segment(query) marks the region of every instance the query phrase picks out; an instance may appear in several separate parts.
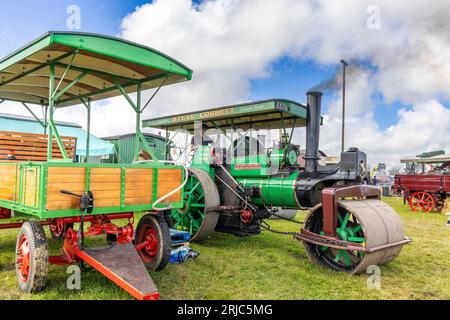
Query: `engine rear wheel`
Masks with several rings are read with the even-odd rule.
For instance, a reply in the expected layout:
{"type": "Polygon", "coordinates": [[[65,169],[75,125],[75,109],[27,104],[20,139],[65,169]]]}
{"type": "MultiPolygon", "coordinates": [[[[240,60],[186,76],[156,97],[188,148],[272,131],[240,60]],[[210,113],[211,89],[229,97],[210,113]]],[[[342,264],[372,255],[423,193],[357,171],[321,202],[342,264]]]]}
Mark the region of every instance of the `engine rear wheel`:
{"type": "Polygon", "coordinates": [[[191,236],[191,241],[199,241],[204,239],[214,231],[218,221],[219,215],[215,210],[220,206],[220,199],[216,185],[207,172],[197,169],[189,168],[189,178],[184,190],[185,198],[184,197],[185,205],[182,209],[173,209],[171,212],[171,219],[173,222],[173,229],[189,232],[191,236]]]}
{"type": "MultiPolygon", "coordinates": [[[[403,226],[399,217],[391,207],[384,203],[378,200],[344,200],[340,202],[339,209],[337,234],[339,239],[362,244],[366,248],[371,248],[396,242],[404,239],[403,226]]],[[[402,247],[400,246],[393,247],[369,253],[344,250],[339,250],[325,246],[321,246],[305,242],[305,247],[308,257],[313,263],[338,271],[344,271],[354,274],[364,272],[370,265],[381,265],[390,262],[400,254],[402,247]]],[[[322,234],[323,226],[323,210],[321,204],[312,209],[307,218],[305,224],[305,229],[313,233],[322,234]]]]}

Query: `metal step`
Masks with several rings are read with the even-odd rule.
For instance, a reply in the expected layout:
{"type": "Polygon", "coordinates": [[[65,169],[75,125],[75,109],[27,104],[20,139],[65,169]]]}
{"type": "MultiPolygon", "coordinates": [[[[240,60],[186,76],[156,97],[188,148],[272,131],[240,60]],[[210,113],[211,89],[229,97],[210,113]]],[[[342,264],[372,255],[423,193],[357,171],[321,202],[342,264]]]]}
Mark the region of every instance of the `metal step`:
{"type": "Polygon", "coordinates": [[[109,247],[92,248],[88,248],[81,250],[77,248],[76,254],[83,260],[126,291],[139,300],[155,300],[159,299],[159,294],[157,288],[144,265],[135,248],[131,243],[122,244],[116,243],[109,247]]]}

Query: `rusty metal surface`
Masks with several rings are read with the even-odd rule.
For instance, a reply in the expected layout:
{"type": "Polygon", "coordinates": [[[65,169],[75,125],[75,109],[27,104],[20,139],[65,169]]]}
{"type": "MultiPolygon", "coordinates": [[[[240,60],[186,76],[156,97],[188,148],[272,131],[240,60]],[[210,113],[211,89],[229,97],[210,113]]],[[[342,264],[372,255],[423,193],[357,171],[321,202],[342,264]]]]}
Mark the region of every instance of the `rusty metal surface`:
{"type": "Polygon", "coordinates": [[[84,249],[83,251],[116,276],[121,279],[143,295],[143,296],[157,292],[157,288],[144,265],[135,248],[130,242],[125,244],[116,244],[110,247],[84,249]]]}
{"type": "Polygon", "coordinates": [[[339,204],[339,200],[343,198],[352,198],[381,199],[381,192],[379,188],[373,186],[363,185],[356,185],[354,186],[346,186],[334,188],[327,188],[323,190],[322,195],[322,202],[324,214],[323,215],[324,223],[323,230],[325,234],[332,237],[336,236],[337,220],[337,215],[339,204]]]}

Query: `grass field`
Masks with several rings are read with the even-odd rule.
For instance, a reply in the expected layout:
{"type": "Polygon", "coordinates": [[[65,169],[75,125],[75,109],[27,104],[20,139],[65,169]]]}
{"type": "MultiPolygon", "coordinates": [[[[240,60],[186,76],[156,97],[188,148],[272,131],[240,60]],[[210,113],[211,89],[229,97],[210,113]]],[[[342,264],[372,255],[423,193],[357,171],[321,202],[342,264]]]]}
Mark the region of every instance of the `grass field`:
{"type": "MultiPolygon", "coordinates": [[[[396,260],[381,268],[381,289],[367,289],[367,275],[350,276],[344,273],[336,273],[311,264],[306,257],[303,245],[289,237],[265,232],[260,236],[242,239],[229,235],[216,233],[205,243],[191,245],[201,254],[196,260],[180,265],[171,265],[162,272],[152,275],[160,290],[162,299],[297,299],[450,299],[450,227],[446,227],[446,216],[442,214],[433,214],[412,213],[398,200],[393,198],[384,200],[394,207],[401,216],[405,226],[406,235],[412,237],[415,242],[404,247],[401,254],[396,260]]],[[[111,282],[95,271],[84,273],[82,279],[82,289],[78,291],[69,291],[66,287],[67,276],[64,267],[50,266],[46,290],[36,295],[21,294],[16,288],[16,278],[14,268],[14,250],[17,230],[11,231],[0,231],[0,299],[131,299],[128,295],[111,282]]],[[[299,227],[284,221],[271,221],[272,228],[291,231],[299,227]]],[[[58,254],[58,243],[50,242],[51,254],[58,254]]],[[[305,214],[300,212],[297,219],[303,219],[305,214]]]]}

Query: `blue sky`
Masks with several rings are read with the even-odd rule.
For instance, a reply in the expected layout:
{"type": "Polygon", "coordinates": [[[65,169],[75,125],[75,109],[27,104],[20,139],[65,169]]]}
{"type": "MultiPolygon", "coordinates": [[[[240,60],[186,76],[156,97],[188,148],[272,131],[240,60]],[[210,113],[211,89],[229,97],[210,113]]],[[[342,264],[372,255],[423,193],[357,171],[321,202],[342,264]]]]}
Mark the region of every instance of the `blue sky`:
{"type": "MultiPolygon", "coordinates": [[[[75,4],[81,8],[81,31],[115,35],[120,31],[121,20],[128,14],[134,11],[135,7],[147,3],[147,0],[99,0],[95,1],[79,0],[61,0],[57,1],[47,0],[36,1],[32,0],[23,0],[12,2],[4,2],[1,9],[14,19],[0,19],[0,36],[2,43],[0,50],[0,55],[4,56],[44,33],[50,30],[66,30],[67,6],[75,4]]],[[[273,63],[270,68],[271,73],[268,78],[251,80],[251,99],[264,99],[274,97],[287,98],[304,102],[305,93],[312,86],[330,77],[339,65],[324,67],[310,61],[300,62],[288,57],[284,57],[273,63]]],[[[376,121],[381,129],[388,127],[396,123],[398,110],[405,106],[398,102],[390,105],[384,104],[382,97],[374,95],[374,99],[378,103],[374,111],[376,121]]],[[[332,98],[329,94],[324,97],[325,113],[327,103],[332,98]]],[[[443,101],[444,105],[449,106],[449,102],[443,101]]]]}

